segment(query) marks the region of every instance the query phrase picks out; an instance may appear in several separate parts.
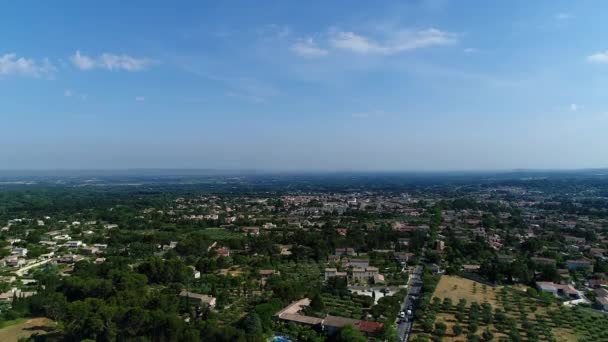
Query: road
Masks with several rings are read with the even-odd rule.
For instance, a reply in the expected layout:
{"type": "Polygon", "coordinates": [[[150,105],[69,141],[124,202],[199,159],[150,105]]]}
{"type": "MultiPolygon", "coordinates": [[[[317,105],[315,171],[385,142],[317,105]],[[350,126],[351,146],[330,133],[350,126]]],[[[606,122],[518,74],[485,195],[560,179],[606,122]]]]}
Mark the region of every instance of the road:
{"type": "Polygon", "coordinates": [[[43,265],[50,262],[52,260],[50,259],[46,259],[41,261],[30,264],[14,272],[18,276],[22,276],[29,270],[43,265]]]}
{"type": "Polygon", "coordinates": [[[408,280],[408,291],[405,297],[401,307],[401,311],[407,311],[408,306],[412,306],[412,315],[406,316],[408,320],[402,320],[397,323],[397,331],[400,341],[408,341],[410,333],[412,328],[413,314],[415,310],[414,301],[412,297],[417,297],[420,295],[422,283],[421,279],[422,271],[422,266],[416,266],[410,276],[408,280]]]}

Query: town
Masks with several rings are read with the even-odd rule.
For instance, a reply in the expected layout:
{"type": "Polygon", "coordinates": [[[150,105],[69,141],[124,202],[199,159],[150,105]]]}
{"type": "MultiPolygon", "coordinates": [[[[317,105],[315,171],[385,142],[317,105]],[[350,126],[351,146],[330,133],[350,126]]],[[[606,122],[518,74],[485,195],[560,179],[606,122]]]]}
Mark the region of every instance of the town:
{"type": "Polygon", "coordinates": [[[151,184],[133,191],[116,184],[105,189],[77,186],[50,188],[45,185],[5,185],[0,216],[6,223],[0,228],[2,248],[0,309],[3,321],[31,317],[45,320],[32,329],[31,338],[114,340],[119,334],[127,339],[143,336],[183,340],[232,340],[240,338],[281,341],[356,340],[384,341],[561,340],[605,339],[608,307],[608,200],[604,183],[557,178],[553,180],[512,179],[496,181],[439,180],[399,184],[395,190],[376,189],[375,182],[364,181],[355,190],[350,182],[325,191],[323,182],[290,191],[263,190],[272,177],[261,180],[239,179],[241,183],[260,183],[251,190],[236,191],[202,185],[196,189],[175,184],[160,192],[151,184]],[[109,324],[99,326],[90,325],[105,314],[109,324]]]}

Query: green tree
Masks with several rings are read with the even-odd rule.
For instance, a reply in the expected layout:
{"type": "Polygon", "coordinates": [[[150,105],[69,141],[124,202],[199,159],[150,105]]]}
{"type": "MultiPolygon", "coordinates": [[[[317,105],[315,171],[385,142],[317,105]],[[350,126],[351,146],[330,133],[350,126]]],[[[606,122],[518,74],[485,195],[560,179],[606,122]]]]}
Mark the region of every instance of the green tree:
{"type": "Polygon", "coordinates": [[[312,299],[311,302],[310,307],[316,312],[323,312],[325,309],[325,305],[322,296],[318,294],[315,294],[312,299]]]}
{"type": "Polygon", "coordinates": [[[263,331],[262,327],[262,323],[260,317],[257,313],[253,312],[248,314],[243,321],[243,329],[249,334],[254,335],[258,335],[262,333],[263,331]]]}
{"type": "Polygon", "coordinates": [[[458,325],[460,324],[455,324],[452,328],[453,332],[455,336],[458,336],[462,334],[463,330],[462,326],[458,325]]]}
{"type": "Polygon", "coordinates": [[[488,342],[493,340],[494,338],[494,336],[491,331],[487,328],[486,328],[482,335],[483,340],[488,342]]]}
{"type": "Polygon", "coordinates": [[[447,328],[446,324],[442,322],[438,322],[435,324],[435,328],[434,333],[435,335],[440,337],[445,335],[447,328]]]}
{"type": "Polygon", "coordinates": [[[354,327],[349,325],[341,329],[338,333],[336,337],[336,342],[366,342],[367,338],[359,331],[354,328],[354,327]]]}

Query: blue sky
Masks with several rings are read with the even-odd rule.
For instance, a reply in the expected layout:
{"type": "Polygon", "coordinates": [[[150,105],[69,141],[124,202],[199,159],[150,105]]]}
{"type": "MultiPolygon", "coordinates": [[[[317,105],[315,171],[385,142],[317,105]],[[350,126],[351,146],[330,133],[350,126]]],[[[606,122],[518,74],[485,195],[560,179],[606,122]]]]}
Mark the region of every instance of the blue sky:
{"type": "Polygon", "coordinates": [[[147,1],[60,2],[24,1],[5,3],[0,14],[0,169],[71,169],[148,167],[289,170],[445,170],[608,167],[608,26],[605,19],[608,2],[600,0],[560,1],[407,0],[403,1],[147,1]]]}

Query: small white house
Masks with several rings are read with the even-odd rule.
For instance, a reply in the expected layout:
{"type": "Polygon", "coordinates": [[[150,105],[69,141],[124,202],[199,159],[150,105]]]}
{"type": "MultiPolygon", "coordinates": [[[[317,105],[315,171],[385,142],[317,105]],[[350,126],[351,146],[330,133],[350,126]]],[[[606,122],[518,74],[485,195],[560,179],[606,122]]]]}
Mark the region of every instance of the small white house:
{"type": "Polygon", "coordinates": [[[26,257],[28,252],[27,248],[23,248],[19,247],[13,249],[12,254],[21,257],[26,257]]]}
{"type": "Polygon", "coordinates": [[[82,241],[78,240],[71,240],[73,241],[68,241],[66,244],[67,247],[74,248],[81,247],[83,245],[82,241]]]}

